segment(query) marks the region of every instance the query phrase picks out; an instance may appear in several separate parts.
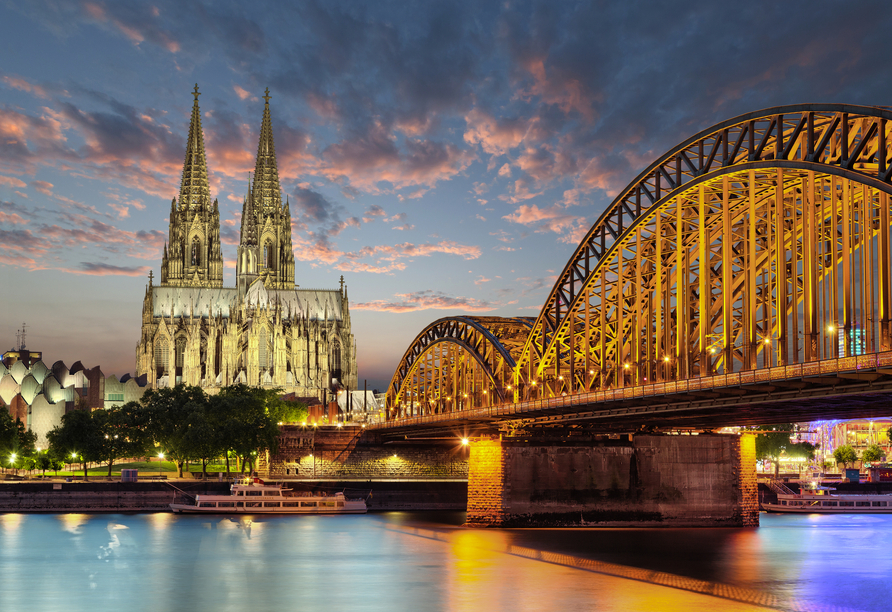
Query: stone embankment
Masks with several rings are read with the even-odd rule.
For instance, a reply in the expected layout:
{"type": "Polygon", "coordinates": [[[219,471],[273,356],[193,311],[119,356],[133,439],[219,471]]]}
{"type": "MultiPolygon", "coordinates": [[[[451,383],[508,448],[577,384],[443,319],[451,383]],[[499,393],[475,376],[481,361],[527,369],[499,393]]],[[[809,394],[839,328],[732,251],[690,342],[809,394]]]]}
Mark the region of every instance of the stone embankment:
{"type": "MultiPolygon", "coordinates": [[[[50,512],[59,513],[82,512],[161,512],[169,510],[169,505],[179,494],[177,488],[191,495],[207,493],[226,494],[230,486],[228,482],[183,480],[176,480],[171,483],[159,482],[124,483],[120,482],[0,482],[0,512],[50,512]]],[[[345,491],[348,497],[366,498],[369,509],[373,511],[398,510],[465,510],[467,502],[467,482],[462,480],[392,481],[353,480],[349,481],[287,480],[282,482],[286,487],[299,491],[345,491]]]]}

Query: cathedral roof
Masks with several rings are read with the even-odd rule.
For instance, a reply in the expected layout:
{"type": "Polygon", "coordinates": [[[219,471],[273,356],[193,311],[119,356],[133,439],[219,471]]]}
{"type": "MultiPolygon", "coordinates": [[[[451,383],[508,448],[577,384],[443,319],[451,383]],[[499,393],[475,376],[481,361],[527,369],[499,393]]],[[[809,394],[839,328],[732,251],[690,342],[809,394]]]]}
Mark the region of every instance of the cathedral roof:
{"type": "MultiPolygon", "coordinates": [[[[298,318],[312,320],[343,320],[342,306],[339,291],[315,289],[279,290],[266,289],[261,281],[256,281],[243,297],[248,306],[254,308],[281,307],[283,319],[298,318]]],[[[209,288],[158,286],[150,288],[153,294],[153,316],[174,317],[230,317],[230,312],[239,306],[239,296],[236,288],[209,288]]]]}
{"type": "Polygon", "coordinates": [[[201,201],[210,201],[207,165],[201,123],[201,117],[198,102],[198,84],[193,92],[194,99],[183,170],[179,202],[181,207],[188,205],[198,205],[201,201]]]}

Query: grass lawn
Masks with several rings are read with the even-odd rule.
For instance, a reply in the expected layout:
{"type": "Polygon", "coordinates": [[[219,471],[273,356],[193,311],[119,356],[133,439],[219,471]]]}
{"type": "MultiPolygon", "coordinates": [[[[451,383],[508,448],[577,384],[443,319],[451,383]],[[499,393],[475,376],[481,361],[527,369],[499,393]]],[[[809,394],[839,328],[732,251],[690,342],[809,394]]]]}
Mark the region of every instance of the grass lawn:
{"type": "MultiPolygon", "coordinates": [[[[177,467],[174,462],[166,461],[161,462],[157,461],[146,462],[145,461],[116,463],[112,466],[112,477],[120,478],[122,469],[139,469],[139,476],[164,475],[170,477],[177,477],[177,467]]],[[[54,477],[83,476],[84,472],[82,467],[78,468],[78,464],[72,464],[73,469],[69,469],[66,463],[66,468],[57,472],[48,469],[45,475],[54,477]]],[[[90,467],[87,472],[89,476],[103,477],[108,475],[108,464],[97,467],[90,467]]],[[[225,464],[207,464],[207,472],[226,472],[225,464]]],[[[184,465],[184,472],[201,472],[201,463],[188,463],[188,469],[184,465]]],[[[19,475],[40,475],[42,472],[36,470],[30,473],[22,470],[18,470],[19,475]]],[[[231,474],[238,475],[234,461],[230,466],[231,474]]]]}

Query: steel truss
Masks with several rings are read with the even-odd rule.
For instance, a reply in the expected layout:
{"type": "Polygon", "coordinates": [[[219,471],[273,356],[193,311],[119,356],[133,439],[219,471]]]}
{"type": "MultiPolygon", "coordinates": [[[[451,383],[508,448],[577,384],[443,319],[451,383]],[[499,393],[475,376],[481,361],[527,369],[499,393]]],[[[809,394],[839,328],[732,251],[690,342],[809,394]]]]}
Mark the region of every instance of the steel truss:
{"type": "MultiPolygon", "coordinates": [[[[842,105],[783,106],[738,117],[701,132],[662,156],[625,188],[587,234],[563,270],[519,352],[509,379],[492,369],[489,383],[515,402],[787,365],[890,350],[890,203],[892,168],[889,158],[891,112],[883,109],[842,105]]],[[[445,362],[449,373],[465,362],[455,356],[427,355],[424,369],[417,366],[428,345],[418,343],[439,321],[418,336],[395,374],[388,396],[405,402],[413,397],[400,392],[412,367],[414,398],[429,397],[445,362]]]]}
{"type": "Polygon", "coordinates": [[[387,396],[388,418],[438,414],[481,407],[511,401],[510,380],[516,365],[516,358],[529,334],[534,318],[464,317],[442,318],[428,326],[417,336],[404,355],[388,388],[387,396]]]}

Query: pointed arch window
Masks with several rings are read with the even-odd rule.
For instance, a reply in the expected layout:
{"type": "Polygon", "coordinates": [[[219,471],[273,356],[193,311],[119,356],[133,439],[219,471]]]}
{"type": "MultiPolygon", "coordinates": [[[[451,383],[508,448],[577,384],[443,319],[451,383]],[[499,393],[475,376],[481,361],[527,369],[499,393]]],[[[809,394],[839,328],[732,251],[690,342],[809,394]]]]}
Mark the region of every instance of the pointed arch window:
{"type": "Polygon", "coordinates": [[[259,367],[262,372],[270,368],[270,357],[269,336],[267,331],[264,327],[259,334],[259,344],[258,348],[259,358],[259,367]]]}
{"type": "Polygon", "coordinates": [[[181,336],[175,339],[175,374],[178,378],[183,375],[184,361],[186,342],[186,337],[181,336]]]}
{"type": "Polygon", "coordinates": [[[197,236],[193,238],[191,245],[191,266],[201,266],[201,241],[197,236]]]}
{"type": "Polygon", "coordinates": [[[169,361],[168,343],[165,337],[161,337],[156,340],[154,346],[154,357],[156,373],[156,378],[160,378],[168,371],[169,361]]]}
{"type": "Polygon", "coordinates": [[[264,245],[263,258],[264,266],[269,269],[275,269],[275,250],[271,240],[267,240],[264,245]]]}

